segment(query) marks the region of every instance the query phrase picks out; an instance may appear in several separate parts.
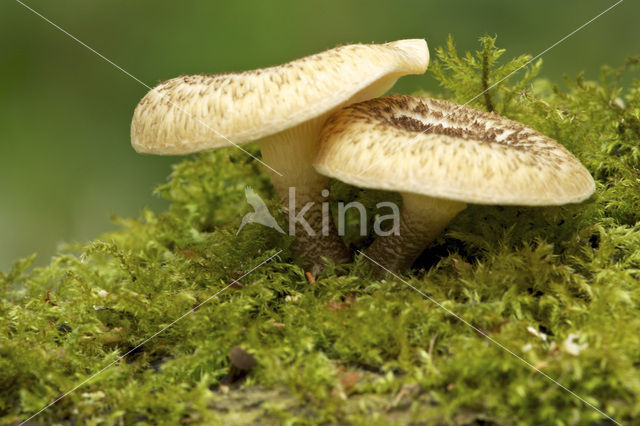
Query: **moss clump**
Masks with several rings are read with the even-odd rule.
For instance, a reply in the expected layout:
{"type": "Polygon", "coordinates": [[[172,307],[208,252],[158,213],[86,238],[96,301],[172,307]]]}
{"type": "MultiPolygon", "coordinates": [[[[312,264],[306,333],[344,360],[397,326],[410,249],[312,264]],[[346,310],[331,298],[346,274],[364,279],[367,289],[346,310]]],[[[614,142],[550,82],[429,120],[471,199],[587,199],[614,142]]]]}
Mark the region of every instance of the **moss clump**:
{"type": "MultiPolygon", "coordinates": [[[[22,421],[128,352],[127,356],[40,414],[35,420],[43,423],[142,424],[282,422],[376,424],[420,422],[450,424],[600,424],[602,415],[521,362],[399,280],[374,280],[361,258],[339,270],[330,267],[313,286],[306,281],[304,271],[288,261],[288,238],[256,224],[235,233],[245,212],[244,186],[251,186],[266,199],[274,200],[273,192],[254,161],[233,149],[194,156],[175,167],[170,181],[156,192],[172,202],[169,211],[158,215],[146,210],[138,220],[117,220],[122,229],[60,254],[46,267],[29,270],[31,258],[18,261],[10,272],[0,274],[0,418],[7,423],[22,421]],[[238,344],[254,355],[259,365],[241,380],[231,380],[228,350],[238,344]],[[273,256],[277,256],[230,287],[231,282],[273,256]],[[187,312],[192,312],[152,339],[146,340],[187,312]]],[[[533,208],[472,206],[458,216],[444,235],[430,246],[419,261],[417,270],[403,279],[621,423],[632,423],[640,414],[640,81],[621,88],[624,74],[634,70],[634,60],[619,69],[604,68],[599,83],[577,78],[562,89],[538,77],[539,61],[520,74],[490,87],[529,60],[525,55],[501,65],[494,38],[483,38],[481,51],[459,58],[452,41],[437,52],[439,61],[431,71],[450,92],[446,96],[463,103],[484,89],[491,88],[470,104],[517,119],[560,141],[581,159],[597,180],[597,193],[590,201],[576,206],[533,208]]],[[[336,183],[333,194],[344,200],[358,199],[371,205],[390,194],[367,192],[336,183]]],[[[347,239],[356,248],[368,243],[351,235],[347,239]]]]}

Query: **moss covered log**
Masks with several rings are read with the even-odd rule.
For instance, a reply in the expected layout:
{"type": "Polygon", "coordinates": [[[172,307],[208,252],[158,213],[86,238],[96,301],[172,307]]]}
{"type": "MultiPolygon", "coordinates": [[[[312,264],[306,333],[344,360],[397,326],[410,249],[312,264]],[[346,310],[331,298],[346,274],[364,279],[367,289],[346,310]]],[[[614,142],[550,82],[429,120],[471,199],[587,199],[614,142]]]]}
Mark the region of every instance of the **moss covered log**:
{"type": "MultiPolygon", "coordinates": [[[[143,212],[139,219],[115,219],[121,228],[84,245],[67,247],[45,267],[29,268],[33,257],[17,261],[12,270],[0,274],[0,418],[4,424],[19,423],[105,367],[114,364],[34,418],[31,424],[245,424],[253,422],[299,424],[529,424],[600,425],[609,420],[397,279],[375,280],[368,264],[358,256],[353,264],[329,268],[310,285],[304,270],[290,262],[288,236],[252,223],[236,235],[243,214],[250,210],[244,199],[244,188],[249,185],[266,200],[272,212],[279,211],[272,188],[254,160],[233,148],[195,156],[175,166],[169,181],[156,190],[172,204],[166,213],[143,212]],[[237,345],[258,361],[252,370],[235,373],[228,352],[237,345]],[[170,327],[146,341],[186,313],[170,327]]],[[[438,60],[431,71],[448,91],[438,96],[495,112],[522,122],[561,142],[583,162],[597,181],[597,194],[584,204],[549,208],[471,206],[457,217],[402,279],[491,337],[617,421],[628,424],[640,421],[640,86],[635,58],[618,68],[604,67],[599,81],[585,81],[580,75],[559,87],[540,77],[540,61],[501,81],[531,59],[526,55],[505,62],[493,38],[482,38],[480,51],[459,56],[452,41],[437,52],[438,60]]],[[[331,189],[335,200],[360,201],[373,209],[377,201],[398,195],[356,189],[336,182],[331,189]]],[[[371,239],[357,237],[357,217],[351,218],[346,241],[353,250],[365,248],[371,239]]]]}

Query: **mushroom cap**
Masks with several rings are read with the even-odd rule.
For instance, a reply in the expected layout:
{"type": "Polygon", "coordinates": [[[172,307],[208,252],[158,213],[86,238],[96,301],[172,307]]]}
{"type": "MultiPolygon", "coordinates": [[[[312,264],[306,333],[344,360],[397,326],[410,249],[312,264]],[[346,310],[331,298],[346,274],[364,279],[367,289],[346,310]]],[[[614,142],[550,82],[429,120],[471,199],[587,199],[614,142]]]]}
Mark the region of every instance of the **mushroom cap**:
{"type": "Polygon", "coordinates": [[[378,45],[346,45],[292,61],[283,65],[243,72],[208,75],[181,76],[161,83],[146,94],[135,109],[131,126],[131,138],[134,149],[139,152],[164,155],[185,154],[258,140],[323,115],[344,104],[361,101],[382,94],[402,75],[424,73],[427,69],[429,54],[425,39],[404,40],[378,45]]]}
{"type": "Polygon", "coordinates": [[[558,205],[583,201],[595,191],[594,180],[585,167],[569,151],[556,141],[522,124],[497,115],[447,101],[401,95],[395,95],[351,105],[337,112],[326,121],[320,136],[320,146],[313,163],[318,172],[356,186],[418,194],[439,198],[478,204],[525,205],[558,205]]]}

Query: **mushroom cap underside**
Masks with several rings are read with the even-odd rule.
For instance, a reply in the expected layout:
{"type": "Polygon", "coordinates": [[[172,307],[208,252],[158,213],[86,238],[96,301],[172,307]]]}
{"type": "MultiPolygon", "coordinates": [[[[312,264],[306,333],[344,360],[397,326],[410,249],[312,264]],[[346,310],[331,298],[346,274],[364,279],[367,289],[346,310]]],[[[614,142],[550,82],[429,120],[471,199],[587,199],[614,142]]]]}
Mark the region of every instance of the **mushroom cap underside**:
{"type": "Polygon", "coordinates": [[[415,39],[376,45],[347,45],[292,61],[283,65],[243,72],[209,75],[196,75],[182,76],[163,82],[148,92],[136,107],[131,126],[131,138],[134,149],[139,152],[166,155],[185,154],[258,140],[278,133],[327,113],[349,101],[360,101],[382,94],[359,93],[376,84],[381,84],[384,92],[400,75],[424,73],[430,60],[425,40],[415,39]]]}
{"type": "Polygon", "coordinates": [[[476,204],[529,205],[558,205],[583,201],[595,191],[595,183],[587,169],[561,144],[531,128],[493,113],[489,113],[443,100],[399,95],[395,95],[351,105],[337,112],[328,119],[320,134],[320,146],[313,165],[318,172],[356,186],[418,194],[476,204]]]}

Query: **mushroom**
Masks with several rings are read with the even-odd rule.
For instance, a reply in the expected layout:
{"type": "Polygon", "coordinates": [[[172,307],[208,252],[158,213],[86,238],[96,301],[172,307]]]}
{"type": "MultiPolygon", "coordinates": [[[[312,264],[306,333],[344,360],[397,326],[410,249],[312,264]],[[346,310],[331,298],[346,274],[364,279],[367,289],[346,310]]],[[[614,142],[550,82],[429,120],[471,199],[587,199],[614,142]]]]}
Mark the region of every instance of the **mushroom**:
{"type": "Polygon", "coordinates": [[[350,255],[328,217],[323,221],[322,203],[328,195],[329,179],[316,173],[310,163],[317,149],[317,138],[321,127],[328,115],[340,107],[381,95],[403,75],[425,73],[430,58],[425,40],[413,39],[381,44],[359,44],[342,46],[274,67],[235,73],[181,76],[162,83],[148,92],[135,109],[131,126],[131,138],[134,149],[139,153],[168,155],[187,154],[255,141],[261,148],[264,164],[282,204],[289,209],[289,233],[296,236],[292,243],[293,255],[303,260],[303,265],[316,273],[321,269],[323,256],[337,263],[349,262],[350,255]]]}
{"type": "Polygon", "coordinates": [[[522,124],[497,115],[443,100],[397,95],[371,100],[346,107],[328,119],[320,135],[320,146],[313,165],[318,172],[356,186],[401,192],[402,200],[399,223],[395,230],[378,237],[365,253],[379,268],[394,272],[410,267],[424,249],[468,203],[491,205],[547,206],[582,202],[594,193],[595,183],[588,171],[569,151],[556,141],[522,124]]]}

